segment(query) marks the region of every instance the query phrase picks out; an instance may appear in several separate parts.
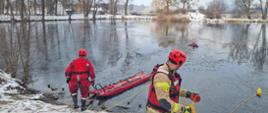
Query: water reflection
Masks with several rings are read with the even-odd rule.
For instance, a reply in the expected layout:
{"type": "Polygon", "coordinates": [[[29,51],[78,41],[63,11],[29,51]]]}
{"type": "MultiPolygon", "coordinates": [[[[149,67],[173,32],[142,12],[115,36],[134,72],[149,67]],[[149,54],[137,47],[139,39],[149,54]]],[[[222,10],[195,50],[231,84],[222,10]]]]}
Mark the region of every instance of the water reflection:
{"type": "Polygon", "coordinates": [[[121,55],[119,48],[119,37],[117,32],[117,28],[116,21],[111,21],[110,24],[109,32],[108,33],[110,37],[111,38],[107,38],[107,43],[108,41],[110,46],[108,47],[107,45],[107,50],[106,52],[108,53],[106,53],[108,57],[108,64],[113,65],[115,65],[119,59],[120,59],[121,55]]]}
{"type": "MultiPolygon", "coordinates": [[[[47,30],[45,22],[42,22],[42,30],[43,44],[44,44],[42,50],[42,51],[45,56],[45,62],[48,62],[49,58],[48,57],[48,52],[47,39],[47,34],[46,30],[47,32],[46,28],[47,30]]],[[[47,67],[44,67],[44,69],[47,69],[47,67]]],[[[46,66],[48,65],[43,65],[46,66]]]]}
{"type": "Polygon", "coordinates": [[[248,25],[235,25],[233,28],[235,32],[234,33],[233,37],[231,41],[230,48],[230,55],[232,59],[237,59],[237,61],[239,64],[246,60],[248,60],[250,55],[249,54],[249,49],[248,45],[249,37],[249,30],[250,24],[246,24],[248,25]]]}
{"type": "Polygon", "coordinates": [[[131,46],[129,37],[128,28],[128,23],[126,22],[124,22],[124,26],[125,38],[125,43],[124,41],[125,45],[125,53],[123,53],[124,58],[124,62],[123,62],[121,71],[126,73],[129,69],[131,65],[132,62],[130,61],[134,58],[133,57],[131,54],[131,49],[130,51],[131,46]]]}
{"type": "Polygon", "coordinates": [[[266,24],[263,24],[259,26],[255,27],[255,26],[251,28],[249,24],[245,25],[237,25],[233,27],[234,29],[234,34],[231,42],[230,49],[230,57],[234,60],[236,60],[239,64],[248,62],[249,61],[250,61],[255,65],[257,69],[263,70],[264,67],[267,62],[267,43],[266,24]],[[258,33],[254,33],[252,29],[257,29],[255,28],[259,28],[258,33]]]}
{"type": "Polygon", "coordinates": [[[189,36],[188,23],[156,23],[152,26],[151,30],[155,33],[158,40],[160,46],[164,47],[164,48],[169,46],[178,47],[178,45],[184,44],[189,42],[189,36]]]}
{"type": "Polygon", "coordinates": [[[262,70],[264,66],[265,62],[267,65],[267,58],[268,60],[267,53],[268,53],[267,49],[266,28],[266,24],[262,24],[261,26],[260,33],[261,35],[258,36],[256,41],[253,47],[252,53],[251,55],[252,59],[251,59],[255,64],[257,67],[257,68],[262,70]]]}
{"type": "MultiPolygon", "coordinates": [[[[89,59],[97,66],[100,72],[104,67],[111,67],[120,69],[120,71],[125,72],[131,67],[139,53],[135,52],[133,48],[139,47],[132,42],[135,41],[134,35],[130,34],[134,30],[130,27],[134,24],[129,22],[110,21],[93,23],[87,20],[80,22],[74,22],[70,24],[65,22],[19,23],[0,24],[1,40],[1,47],[0,51],[1,55],[1,67],[14,76],[19,72],[23,74],[24,81],[28,81],[31,70],[35,70],[50,71],[54,69],[63,69],[65,64],[76,56],[76,50],[81,47],[86,48],[89,52],[89,59]],[[56,66],[60,64],[64,66],[56,66]],[[128,32],[130,28],[132,31],[128,32]]],[[[238,62],[238,64],[245,63],[251,61],[257,68],[263,70],[267,63],[267,52],[266,25],[252,25],[248,24],[240,25],[222,25],[218,26],[204,25],[206,26],[180,23],[152,23],[150,29],[153,35],[148,41],[152,42],[153,39],[156,39],[158,45],[163,48],[180,48],[187,51],[187,44],[191,43],[195,37],[202,37],[207,31],[207,29],[212,29],[215,31],[209,32],[212,35],[213,42],[218,42],[214,40],[229,40],[226,34],[231,34],[230,42],[228,46],[230,50],[229,53],[230,58],[238,62]],[[213,36],[222,36],[227,38],[225,39],[219,39],[213,36]],[[220,35],[213,33],[218,33],[220,28],[220,32],[225,31],[220,35]]]]}
{"type": "Polygon", "coordinates": [[[31,24],[29,23],[21,23],[19,31],[17,32],[19,47],[20,57],[21,57],[20,59],[22,64],[24,76],[23,79],[23,80],[26,84],[29,80],[30,72],[30,63],[31,57],[30,59],[31,53],[30,49],[31,47],[31,24]]]}
{"type": "Polygon", "coordinates": [[[19,48],[18,39],[14,33],[13,35],[16,26],[13,24],[9,24],[11,25],[4,26],[0,26],[0,32],[1,36],[0,47],[1,58],[3,63],[2,69],[3,69],[12,74],[12,75],[14,78],[17,74],[17,69],[19,62],[19,48]]]}
{"type": "MultiPolygon", "coordinates": [[[[189,60],[181,71],[185,81],[184,84],[187,87],[200,90],[201,93],[210,95],[200,104],[198,109],[206,113],[215,112],[209,109],[212,104],[220,113],[227,109],[222,104],[231,106],[238,101],[235,95],[241,92],[247,92],[247,87],[239,84],[247,84],[242,77],[238,79],[229,71],[231,67],[235,72],[240,74],[242,69],[249,74],[251,70],[235,63],[227,62],[231,59],[239,64],[243,64],[251,68],[253,64],[256,68],[265,70],[267,65],[267,52],[266,25],[251,24],[233,25],[209,26],[200,24],[162,23],[135,22],[131,21],[126,22],[118,21],[98,21],[95,23],[86,20],[84,21],[74,21],[70,24],[67,22],[23,23],[9,24],[11,23],[0,24],[0,58],[0,68],[21,76],[30,78],[23,81],[29,81],[33,80],[32,87],[41,90],[50,84],[58,88],[67,87],[64,76],[64,68],[73,58],[77,57],[76,52],[81,47],[86,48],[89,53],[88,57],[93,63],[97,72],[96,82],[106,85],[127,77],[139,71],[150,72],[154,64],[161,63],[166,60],[166,56],[171,48],[178,48],[189,51],[187,53],[189,60]],[[188,44],[195,39],[200,46],[198,49],[188,49],[188,44]],[[228,99],[231,101],[222,101],[222,98],[228,99]],[[208,87],[212,88],[202,92],[202,89],[207,89],[208,87]],[[217,94],[216,96],[208,94],[217,94]]],[[[147,92],[138,97],[133,103],[137,106],[139,104],[146,105],[147,92]]],[[[134,91],[140,89],[136,88],[119,96],[123,98],[117,98],[117,100],[127,97],[134,91]]],[[[135,111],[140,108],[131,108],[131,111],[135,111]]],[[[243,74],[244,78],[251,75],[243,74]]],[[[267,80],[265,79],[256,77],[256,79],[267,80]]],[[[261,83],[267,86],[266,80],[265,83],[261,83]]],[[[65,95],[69,95],[68,90],[65,95]]],[[[112,103],[116,101],[108,100],[112,103]]],[[[69,96],[65,96],[69,99],[69,96]]]]}

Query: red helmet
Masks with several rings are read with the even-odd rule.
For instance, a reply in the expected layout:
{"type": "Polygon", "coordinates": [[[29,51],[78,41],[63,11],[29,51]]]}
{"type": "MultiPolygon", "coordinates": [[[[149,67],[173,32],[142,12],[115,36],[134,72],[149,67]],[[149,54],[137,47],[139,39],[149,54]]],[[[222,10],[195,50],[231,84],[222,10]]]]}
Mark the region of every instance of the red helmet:
{"type": "Polygon", "coordinates": [[[186,54],[182,51],[178,49],[176,49],[172,50],[169,54],[169,62],[170,60],[173,64],[178,65],[180,66],[186,62],[186,54]]]}
{"type": "Polygon", "coordinates": [[[86,49],[83,48],[78,51],[79,56],[87,56],[87,52],[86,49]]]}

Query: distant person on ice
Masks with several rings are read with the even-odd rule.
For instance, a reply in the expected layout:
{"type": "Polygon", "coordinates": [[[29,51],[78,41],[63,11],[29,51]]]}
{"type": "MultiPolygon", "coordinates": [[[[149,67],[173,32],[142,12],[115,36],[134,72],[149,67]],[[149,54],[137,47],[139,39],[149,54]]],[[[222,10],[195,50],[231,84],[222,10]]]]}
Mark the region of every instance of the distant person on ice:
{"type": "Polygon", "coordinates": [[[147,113],[191,113],[195,110],[190,106],[186,106],[186,105],[179,104],[179,98],[180,96],[188,98],[195,102],[199,102],[200,101],[200,97],[198,93],[196,93],[184,90],[181,90],[181,82],[182,80],[180,76],[176,71],[177,70],[186,62],[186,56],[184,52],[180,50],[176,49],[169,53],[169,57],[166,63],[164,64],[155,66],[152,73],[153,74],[152,81],[150,85],[148,98],[147,105],[147,113]]]}
{"type": "Polygon", "coordinates": [[[88,98],[89,94],[89,88],[91,84],[94,85],[95,75],[94,68],[91,62],[86,58],[87,56],[87,51],[84,49],[80,49],[78,52],[79,57],[73,60],[66,69],[66,82],[68,83],[74,106],[75,109],[79,108],[77,101],[77,92],[79,87],[81,94],[81,111],[87,110],[86,109],[86,99],[88,98]]]}

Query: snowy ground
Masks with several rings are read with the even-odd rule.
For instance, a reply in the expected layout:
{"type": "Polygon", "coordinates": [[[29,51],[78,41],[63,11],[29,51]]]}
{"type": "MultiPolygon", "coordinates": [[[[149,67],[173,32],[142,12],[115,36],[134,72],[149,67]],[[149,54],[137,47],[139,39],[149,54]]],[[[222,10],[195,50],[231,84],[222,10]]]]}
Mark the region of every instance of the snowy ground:
{"type": "Polygon", "coordinates": [[[190,21],[193,22],[203,22],[205,19],[205,15],[204,15],[200,13],[194,13],[190,12],[188,13],[187,14],[187,15],[190,21]]]}
{"type": "MultiPolygon", "coordinates": [[[[140,20],[150,20],[154,17],[152,16],[143,16],[129,15],[123,16],[125,15],[114,15],[116,16],[110,15],[96,15],[96,19],[110,19],[114,18],[115,19],[123,19],[140,20]]],[[[67,16],[45,16],[45,20],[50,21],[54,21],[58,20],[59,21],[64,20],[68,20],[69,18],[69,16],[65,15],[67,16]]],[[[79,20],[88,19],[92,19],[92,15],[89,15],[88,18],[85,18],[83,14],[73,14],[71,17],[72,20],[79,20]]],[[[5,22],[7,22],[11,20],[11,16],[9,15],[0,15],[0,21],[5,22]]],[[[33,21],[40,21],[42,18],[42,16],[30,16],[30,20],[33,21]]],[[[17,16],[14,16],[15,20],[21,20],[21,18],[18,14],[17,16]]]]}
{"type": "Polygon", "coordinates": [[[204,14],[196,12],[191,12],[187,13],[187,15],[190,21],[193,22],[201,22],[209,24],[217,24],[232,23],[267,23],[268,21],[268,20],[256,19],[239,18],[234,18],[224,17],[220,19],[212,19],[206,18],[206,16],[204,14]]]}
{"type": "MultiPolygon", "coordinates": [[[[195,22],[211,24],[215,24],[234,23],[267,23],[268,21],[268,20],[256,19],[235,18],[226,18],[224,17],[220,19],[212,19],[206,18],[206,16],[204,14],[196,12],[188,12],[186,16],[188,17],[191,22],[195,22]]],[[[109,19],[116,19],[121,20],[119,19],[132,20],[151,20],[156,17],[154,16],[148,16],[140,15],[142,16],[134,15],[111,15],[108,14],[104,15],[96,15],[96,19],[98,20],[109,19]]],[[[69,19],[69,18],[67,15],[63,16],[50,16],[46,15],[45,18],[46,21],[65,21],[69,19]]],[[[73,14],[71,17],[72,20],[77,20],[92,19],[92,15],[91,14],[87,17],[89,18],[85,18],[83,14],[73,14]]],[[[11,20],[11,16],[9,15],[0,15],[0,22],[8,22],[11,20]]],[[[30,15],[29,20],[34,21],[41,21],[42,17],[40,16],[31,16],[30,15]]],[[[16,19],[14,20],[20,21],[21,19],[22,18],[18,15],[13,17],[16,19]]]]}
{"type": "MultiPolygon", "coordinates": [[[[79,112],[79,110],[75,110],[70,107],[71,106],[63,105],[54,105],[40,101],[40,97],[41,99],[43,95],[41,94],[21,94],[21,92],[26,89],[19,85],[19,81],[10,77],[10,75],[0,70],[0,113],[70,113],[70,112],[74,113],[79,112]]],[[[86,110],[88,111],[82,112],[85,113],[98,113],[94,111],[86,110]]],[[[97,112],[100,113],[107,113],[105,112],[97,112]]]]}

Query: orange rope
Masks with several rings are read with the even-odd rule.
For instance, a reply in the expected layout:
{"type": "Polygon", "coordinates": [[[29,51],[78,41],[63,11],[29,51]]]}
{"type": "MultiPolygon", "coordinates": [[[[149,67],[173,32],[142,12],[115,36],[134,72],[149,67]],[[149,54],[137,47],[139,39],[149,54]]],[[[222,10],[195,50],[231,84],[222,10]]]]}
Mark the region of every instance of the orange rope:
{"type": "Polygon", "coordinates": [[[241,106],[246,103],[250,100],[254,98],[255,96],[256,98],[255,94],[254,96],[251,95],[246,98],[240,101],[236,106],[230,113],[234,113],[238,111],[241,106]]]}

